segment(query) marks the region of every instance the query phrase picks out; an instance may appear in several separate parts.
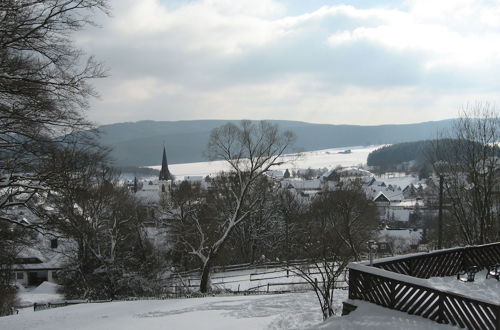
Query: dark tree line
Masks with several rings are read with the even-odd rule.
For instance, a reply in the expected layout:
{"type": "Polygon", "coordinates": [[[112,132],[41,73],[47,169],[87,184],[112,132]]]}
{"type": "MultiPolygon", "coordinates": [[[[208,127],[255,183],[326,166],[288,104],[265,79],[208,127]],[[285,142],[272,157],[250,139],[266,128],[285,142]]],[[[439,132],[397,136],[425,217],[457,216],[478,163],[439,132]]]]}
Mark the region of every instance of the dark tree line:
{"type": "Polygon", "coordinates": [[[55,235],[59,235],[69,242],[63,248],[67,261],[64,272],[60,274],[60,280],[64,286],[67,297],[84,298],[113,298],[120,296],[152,294],[154,275],[158,272],[152,268],[155,266],[153,248],[145,235],[143,224],[146,218],[144,207],[126,187],[119,183],[119,173],[109,165],[105,153],[99,153],[93,148],[83,151],[78,145],[55,151],[51,156],[50,165],[59,174],[49,180],[50,194],[46,195],[45,205],[51,205],[48,210],[39,210],[39,215],[46,221],[45,226],[55,235]]]}

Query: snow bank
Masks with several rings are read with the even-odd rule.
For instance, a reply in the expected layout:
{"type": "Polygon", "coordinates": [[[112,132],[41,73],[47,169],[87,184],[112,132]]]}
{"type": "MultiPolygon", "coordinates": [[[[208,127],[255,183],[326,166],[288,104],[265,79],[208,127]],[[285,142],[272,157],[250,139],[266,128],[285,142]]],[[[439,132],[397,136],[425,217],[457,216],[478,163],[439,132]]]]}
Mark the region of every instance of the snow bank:
{"type": "Polygon", "coordinates": [[[428,280],[431,285],[436,288],[445,291],[453,292],[467,296],[477,300],[486,301],[496,304],[500,304],[500,282],[493,278],[486,279],[487,270],[484,270],[476,273],[474,282],[464,282],[457,280],[456,276],[444,277],[433,277],[428,280]]]}
{"type": "Polygon", "coordinates": [[[50,282],[45,281],[42,283],[37,287],[31,291],[31,293],[36,294],[56,294],[60,286],[54,283],[50,283],[50,282]]]}
{"type": "Polygon", "coordinates": [[[358,300],[354,300],[350,302],[359,307],[347,316],[339,317],[333,317],[321,324],[310,328],[311,330],[316,329],[328,330],[332,329],[339,330],[359,330],[363,329],[376,330],[402,330],[443,329],[457,329],[449,325],[439,324],[433,321],[417,316],[393,310],[358,300]]]}
{"type": "Polygon", "coordinates": [[[63,300],[64,296],[58,293],[57,292],[60,286],[56,284],[48,282],[44,282],[37,287],[33,289],[19,289],[17,296],[18,297],[20,306],[30,306],[35,303],[39,303],[58,302],[63,300]]]}

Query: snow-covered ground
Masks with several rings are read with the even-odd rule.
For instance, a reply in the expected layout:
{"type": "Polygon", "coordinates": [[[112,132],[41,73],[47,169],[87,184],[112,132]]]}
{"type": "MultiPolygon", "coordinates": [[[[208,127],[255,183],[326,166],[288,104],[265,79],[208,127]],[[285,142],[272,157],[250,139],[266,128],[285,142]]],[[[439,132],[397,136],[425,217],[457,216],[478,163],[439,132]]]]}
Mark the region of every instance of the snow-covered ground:
{"type": "MultiPolygon", "coordinates": [[[[0,329],[61,330],[73,329],[77,330],[122,329],[194,329],[198,328],[209,329],[344,329],[352,330],[361,329],[444,329],[452,327],[438,324],[420,317],[398,312],[360,301],[355,302],[359,307],[347,317],[334,317],[323,323],[317,299],[312,291],[299,293],[240,296],[225,296],[183,299],[155,300],[83,304],[33,312],[32,308],[21,309],[19,314],[0,318],[0,329]]],[[[271,283],[277,280],[282,282],[286,274],[279,268],[235,271],[214,274],[213,282],[224,282],[223,287],[236,289],[235,285],[247,287],[254,284],[271,283]]],[[[484,280],[485,274],[478,273],[476,283],[462,283],[453,278],[434,278],[429,280],[436,287],[467,294],[484,296],[489,294],[491,299],[500,286],[496,280],[484,280]],[[465,289],[459,288],[463,284],[465,289]]],[[[62,297],[58,294],[56,285],[45,282],[39,287],[28,291],[21,292],[19,296],[23,302],[36,302],[59,301],[62,297]]],[[[336,314],[340,315],[343,301],[347,300],[347,291],[336,290],[334,301],[336,314]]],[[[289,281],[299,280],[290,276],[289,281]]]]}
{"type": "MultiPolygon", "coordinates": [[[[322,319],[316,298],[312,292],[304,293],[277,295],[215,297],[183,299],[118,302],[73,305],[59,308],[4,317],[0,318],[0,329],[65,330],[69,329],[80,330],[118,329],[122,330],[133,329],[196,329],[201,328],[206,330],[213,329],[303,329],[319,323],[322,319]]],[[[346,297],[344,292],[340,292],[337,301],[338,307],[346,297]]]]}
{"type": "MultiPolygon", "coordinates": [[[[336,148],[305,152],[298,158],[294,155],[289,155],[285,158],[289,161],[283,165],[274,169],[286,170],[302,169],[313,168],[311,169],[326,168],[331,169],[339,165],[344,166],[353,166],[361,164],[366,164],[368,154],[372,151],[382,146],[380,145],[376,145],[367,147],[361,146],[336,148]],[[339,152],[350,149],[352,153],[344,154],[339,152]]],[[[169,165],[170,172],[179,179],[186,176],[204,176],[229,170],[227,162],[223,161],[215,161],[211,162],[201,162],[193,163],[173,164],[169,165]]],[[[161,165],[149,167],[161,170],[161,165]]]]}
{"type": "Polygon", "coordinates": [[[390,174],[385,174],[380,176],[376,176],[376,180],[384,182],[387,185],[398,186],[402,189],[409,185],[413,183],[415,185],[419,183],[423,183],[424,182],[420,182],[417,176],[406,175],[405,173],[388,173],[390,174]]]}
{"type": "Polygon", "coordinates": [[[362,301],[354,301],[358,308],[347,316],[330,318],[329,320],[309,329],[326,330],[356,330],[360,329],[381,330],[408,330],[439,329],[443,330],[448,329],[458,329],[449,325],[439,324],[433,321],[417,316],[395,311],[362,301]]]}
{"type": "Polygon", "coordinates": [[[61,301],[65,298],[61,294],[57,293],[59,286],[55,284],[47,282],[43,282],[39,287],[26,289],[21,286],[19,286],[17,297],[19,301],[19,306],[30,306],[34,303],[41,303],[56,302],[61,301]]]}
{"type": "MultiPolygon", "coordinates": [[[[420,317],[385,309],[368,303],[360,302],[357,310],[345,317],[334,317],[323,323],[318,303],[313,292],[278,295],[244,296],[234,296],[182,299],[116,302],[75,305],[35,312],[26,312],[11,316],[0,318],[0,329],[19,330],[23,329],[30,330],[71,330],[147,329],[151,330],[164,329],[188,330],[201,328],[205,330],[216,329],[236,329],[240,330],[253,329],[347,329],[352,330],[367,329],[444,329],[452,327],[438,324],[420,317]]],[[[335,298],[336,311],[340,316],[341,304],[346,298],[346,291],[337,291],[335,298]]]]}
{"type": "Polygon", "coordinates": [[[500,282],[493,278],[486,279],[486,269],[475,274],[474,282],[464,282],[457,280],[456,276],[446,277],[434,277],[429,279],[430,284],[435,288],[461,294],[465,295],[469,297],[489,301],[493,303],[498,303],[500,300],[500,282]]]}

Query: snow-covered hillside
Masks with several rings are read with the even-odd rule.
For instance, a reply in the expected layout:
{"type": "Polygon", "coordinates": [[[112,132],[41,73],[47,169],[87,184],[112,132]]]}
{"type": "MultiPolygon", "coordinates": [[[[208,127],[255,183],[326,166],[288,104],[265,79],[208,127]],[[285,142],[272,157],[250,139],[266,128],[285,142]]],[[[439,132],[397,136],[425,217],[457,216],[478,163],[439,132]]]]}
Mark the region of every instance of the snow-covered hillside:
{"type": "MultiPolygon", "coordinates": [[[[291,162],[274,169],[302,169],[311,168],[315,169],[320,168],[334,168],[339,165],[344,166],[352,166],[361,164],[365,164],[369,153],[382,145],[367,146],[369,147],[361,146],[336,148],[320,150],[302,153],[299,159],[295,154],[284,157],[291,162]],[[351,150],[351,153],[342,153],[347,150],[351,150]]],[[[175,164],[169,165],[170,171],[179,179],[186,176],[205,176],[211,174],[215,174],[222,171],[226,171],[229,169],[227,163],[223,161],[215,161],[211,162],[203,162],[193,163],[175,164]]],[[[161,165],[156,166],[151,166],[151,168],[160,169],[161,165]]]]}

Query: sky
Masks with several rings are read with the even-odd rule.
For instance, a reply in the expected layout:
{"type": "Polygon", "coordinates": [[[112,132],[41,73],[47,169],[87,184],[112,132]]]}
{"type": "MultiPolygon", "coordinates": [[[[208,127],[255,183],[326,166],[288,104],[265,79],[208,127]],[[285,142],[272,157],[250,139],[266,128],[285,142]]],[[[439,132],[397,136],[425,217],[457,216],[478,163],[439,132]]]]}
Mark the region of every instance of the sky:
{"type": "Polygon", "coordinates": [[[98,124],[144,120],[240,119],[284,119],[318,123],[372,125],[422,122],[456,117],[461,109],[474,102],[500,103],[500,1],[486,0],[331,1],[316,0],[110,0],[112,17],[96,14],[94,18],[100,27],[88,28],[75,36],[77,45],[104,63],[110,76],[91,82],[101,96],[91,101],[88,117],[98,124]]]}

